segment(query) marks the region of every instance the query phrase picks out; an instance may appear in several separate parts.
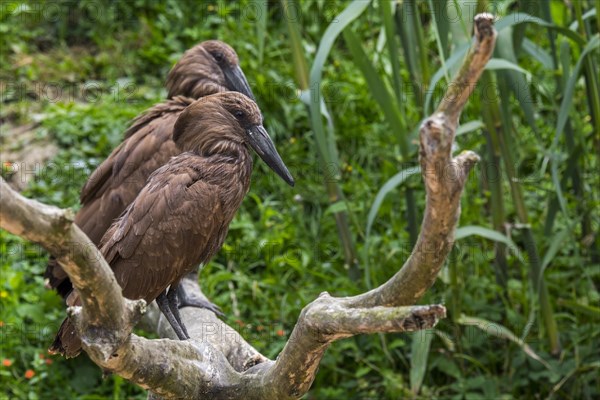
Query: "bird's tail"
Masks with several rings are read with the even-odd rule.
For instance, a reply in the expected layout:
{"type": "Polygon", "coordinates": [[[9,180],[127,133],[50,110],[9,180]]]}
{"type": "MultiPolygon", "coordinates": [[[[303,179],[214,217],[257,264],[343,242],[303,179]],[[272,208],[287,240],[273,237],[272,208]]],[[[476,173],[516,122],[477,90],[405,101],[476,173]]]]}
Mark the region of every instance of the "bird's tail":
{"type": "Polygon", "coordinates": [[[52,354],[60,354],[68,358],[76,357],[81,351],[82,344],[73,322],[70,318],[66,318],[59,329],[54,341],[48,350],[52,354]]]}
{"type": "Polygon", "coordinates": [[[61,297],[65,299],[69,295],[72,290],[72,285],[70,281],[68,276],[56,259],[50,255],[44,276],[46,288],[56,290],[61,297]]]}

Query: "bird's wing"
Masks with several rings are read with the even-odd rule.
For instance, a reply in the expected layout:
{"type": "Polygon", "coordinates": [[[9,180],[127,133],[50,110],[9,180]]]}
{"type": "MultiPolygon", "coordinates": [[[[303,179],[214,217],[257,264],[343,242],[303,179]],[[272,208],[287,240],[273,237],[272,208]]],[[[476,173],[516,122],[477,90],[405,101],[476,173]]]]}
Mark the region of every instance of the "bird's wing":
{"type": "Polygon", "coordinates": [[[229,221],[225,223],[221,207],[221,198],[222,190],[219,186],[203,181],[201,174],[202,166],[197,157],[186,153],[175,158],[154,173],[139,195],[122,216],[110,228],[102,240],[101,250],[112,268],[125,296],[132,299],[141,298],[152,301],[168,286],[179,279],[191,269],[212,256],[220,247],[229,221]],[[196,158],[194,168],[181,167],[190,156],[196,158]]]}
{"type": "Polygon", "coordinates": [[[124,140],[134,135],[151,122],[162,115],[180,111],[195,101],[195,99],[182,96],[176,96],[171,99],[156,105],[135,118],[132,122],[130,126],[126,131],[124,135],[124,140]]]}
{"type": "Polygon", "coordinates": [[[105,184],[110,178],[118,167],[128,163],[128,155],[138,146],[141,141],[150,136],[158,130],[172,130],[171,120],[175,115],[175,120],[181,111],[182,111],[195,100],[188,98],[179,96],[154,106],[135,118],[125,133],[125,139],[92,174],[82,189],[80,197],[81,203],[84,204],[92,200],[102,193],[103,188],[105,184]],[[126,140],[135,135],[135,141],[126,140]],[[161,127],[169,128],[171,129],[160,129],[161,127]]]}
{"type": "Polygon", "coordinates": [[[173,127],[177,118],[189,102],[187,98],[176,98],[154,107],[137,119],[128,131],[132,134],[113,151],[109,157],[94,171],[83,188],[81,194],[81,200],[82,206],[76,217],[75,221],[93,241],[97,244],[114,219],[118,217],[135,198],[152,172],[167,162],[170,158],[179,152],[172,139],[173,127]]]}

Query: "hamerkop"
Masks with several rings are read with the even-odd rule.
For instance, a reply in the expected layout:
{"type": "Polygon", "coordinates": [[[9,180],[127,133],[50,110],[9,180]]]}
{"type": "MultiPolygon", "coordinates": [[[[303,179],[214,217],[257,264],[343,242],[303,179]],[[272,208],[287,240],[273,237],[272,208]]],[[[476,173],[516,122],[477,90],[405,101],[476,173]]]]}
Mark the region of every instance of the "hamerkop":
{"type": "MultiPolygon", "coordinates": [[[[135,119],[125,134],[125,139],[91,175],[82,190],[80,198],[82,206],[75,218],[75,222],[96,245],[112,223],[136,197],[145,184],[151,173],[166,163],[171,157],[181,153],[172,139],[174,123],[185,108],[195,100],[204,96],[225,91],[238,91],[253,99],[253,95],[245,76],[240,67],[237,55],[231,47],[221,41],[211,40],[203,42],[188,50],[171,70],[167,78],[168,100],[153,107],[135,119]]],[[[61,296],[66,298],[72,290],[72,285],[67,275],[55,259],[51,258],[46,269],[45,276],[48,287],[56,289],[61,296]]],[[[212,304],[195,304],[212,308],[212,304]]]]}
{"type": "MultiPolygon", "coordinates": [[[[262,116],[258,107],[251,99],[237,92],[224,92],[201,98],[185,109],[175,123],[173,139],[182,152],[152,174],[140,193],[119,219],[112,224],[101,241],[100,250],[113,270],[117,281],[122,287],[124,296],[131,299],[157,300],[159,307],[181,340],[189,338],[185,327],[181,321],[177,305],[178,284],[182,277],[201,263],[206,263],[222,246],[230,223],[248,190],[253,163],[248,145],[285,181],[293,187],[294,181],[262,124],[262,116]]],[[[81,351],[81,343],[70,320],[65,319],[50,350],[72,358],[81,351]]],[[[78,304],[77,294],[73,293],[68,300],[68,304],[78,304]]]]}

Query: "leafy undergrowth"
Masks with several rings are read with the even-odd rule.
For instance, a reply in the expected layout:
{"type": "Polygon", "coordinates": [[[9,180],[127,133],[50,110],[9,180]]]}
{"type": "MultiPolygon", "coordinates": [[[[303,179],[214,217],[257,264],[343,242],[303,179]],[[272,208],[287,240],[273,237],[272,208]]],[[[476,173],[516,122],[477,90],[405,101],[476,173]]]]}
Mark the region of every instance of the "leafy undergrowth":
{"type": "MultiPolygon", "coordinates": [[[[34,171],[38,174],[23,194],[49,204],[77,209],[79,191],[88,174],[118,144],[130,119],[166,95],[161,86],[169,67],[185,49],[202,40],[217,37],[230,43],[236,50],[265,117],[265,124],[298,184],[291,189],[258,160],[255,164],[251,189],[232,225],[224,248],[199,276],[204,292],[226,312],[226,320],[269,357],[277,356],[303,307],[325,289],[334,295],[354,295],[388,279],[412,251],[406,224],[407,205],[401,188],[389,193],[378,209],[368,236],[366,230],[370,209],[380,188],[393,174],[416,165],[417,153],[413,144],[409,163],[403,160],[398,134],[391,131],[349,49],[340,38],[325,63],[323,92],[334,123],[340,163],[320,167],[308,112],[297,93],[288,34],[279,3],[271,3],[266,29],[250,11],[253,2],[204,4],[198,8],[174,1],[100,2],[109,13],[93,17],[86,3],[58,2],[72,17],[36,20],[34,11],[18,13],[7,5],[0,14],[3,97],[0,118],[17,124],[40,120],[39,135],[52,139],[60,147],[57,156],[34,171]],[[333,216],[339,205],[330,206],[323,184],[325,178],[337,180],[344,192],[364,276],[356,280],[348,278],[333,216]]],[[[600,336],[598,284],[600,273],[593,251],[598,229],[598,154],[583,151],[598,144],[591,124],[583,82],[575,87],[570,124],[576,142],[571,152],[560,147],[560,176],[570,173],[567,160],[576,155],[586,196],[578,196],[570,186],[564,192],[565,210],[558,213],[550,234],[544,226],[556,188],[547,159],[554,137],[560,98],[555,98],[555,73],[522,53],[517,62],[532,74],[529,84],[535,110],[534,127],[527,123],[526,109],[512,96],[506,98],[514,129],[510,132],[517,170],[535,241],[545,264],[545,276],[562,346],[559,356],[551,356],[545,328],[540,325],[537,298],[532,287],[524,231],[518,220],[507,177],[494,164],[489,171],[497,173],[509,239],[474,229],[466,229],[434,286],[421,303],[445,303],[450,315],[433,330],[420,335],[361,336],[335,343],[326,354],[308,399],[372,398],[410,398],[417,389],[423,398],[489,399],[532,398],[594,398],[600,395],[598,340],[600,336]],[[494,239],[507,246],[508,281],[502,286],[495,278],[494,239]],[[590,220],[591,233],[581,221],[590,220]]],[[[65,314],[59,297],[43,288],[43,275],[47,254],[39,247],[0,231],[0,386],[9,398],[35,399],[66,398],[146,398],[142,390],[115,376],[106,376],[84,356],[71,361],[49,356],[45,352],[65,314]]],[[[470,175],[463,200],[460,227],[492,226],[492,181],[481,166],[470,175]]],[[[327,26],[346,4],[310,1],[300,5],[303,50],[311,61],[327,26]]],[[[389,78],[390,63],[378,45],[380,18],[375,4],[353,26],[371,60],[380,60],[376,71],[389,78]]],[[[457,138],[458,151],[471,148],[486,157],[489,148],[481,122],[457,138]]],[[[439,68],[436,33],[425,5],[420,5],[425,41],[434,68],[439,68]]],[[[401,106],[410,132],[419,125],[422,111],[410,90],[401,106]]],[[[462,122],[479,121],[488,105],[477,91],[463,113],[462,122]]],[[[417,175],[404,180],[402,188],[411,187],[417,201],[413,211],[421,218],[425,193],[417,175]]],[[[529,31],[526,39],[549,53],[550,44],[540,27],[529,31]]],[[[402,67],[399,77],[409,85],[413,77],[402,67]]],[[[551,11],[558,17],[565,6],[557,2],[551,11]]],[[[573,68],[577,57],[562,60],[573,68]]],[[[507,9],[512,1],[498,2],[507,9]]]]}

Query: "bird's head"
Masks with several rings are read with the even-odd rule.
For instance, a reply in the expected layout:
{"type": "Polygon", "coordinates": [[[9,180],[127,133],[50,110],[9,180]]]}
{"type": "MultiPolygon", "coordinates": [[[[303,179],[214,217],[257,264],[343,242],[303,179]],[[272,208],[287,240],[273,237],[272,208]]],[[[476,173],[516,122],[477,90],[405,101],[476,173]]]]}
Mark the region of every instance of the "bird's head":
{"type": "Polygon", "coordinates": [[[221,92],[198,99],[184,110],[175,123],[173,139],[182,151],[191,151],[203,155],[209,155],[217,153],[228,155],[231,148],[232,143],[247,145],[255,151],[263,161],[289,185],[294,186],[294,180],[277,151],[272,140],[263,125],[263,119],[260,109],[252,99],[238,92],[228,91],[230,92],[221,92]]]}
{"type": "Polygon", "coordinates": [[[169,98],[176,96],[184,96],[199,99],[197,98],[224,91],[237,91],[253,99],[254,97],[246,78],[239,65],[239,60],[235,51],[224,42],[216,40],[207,40],[186,51],[182,57],[171,70],[168,75],[166,83],[169,98]]]}

